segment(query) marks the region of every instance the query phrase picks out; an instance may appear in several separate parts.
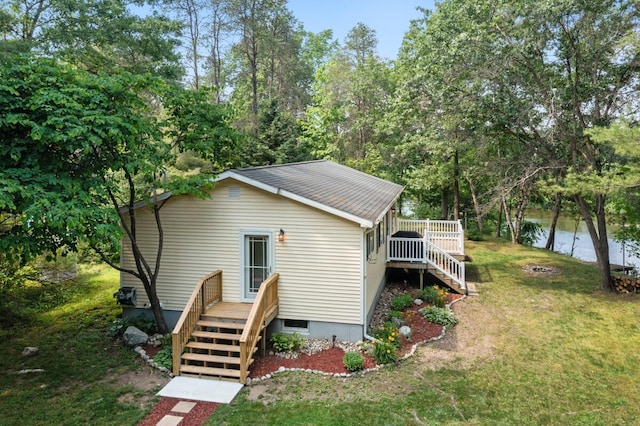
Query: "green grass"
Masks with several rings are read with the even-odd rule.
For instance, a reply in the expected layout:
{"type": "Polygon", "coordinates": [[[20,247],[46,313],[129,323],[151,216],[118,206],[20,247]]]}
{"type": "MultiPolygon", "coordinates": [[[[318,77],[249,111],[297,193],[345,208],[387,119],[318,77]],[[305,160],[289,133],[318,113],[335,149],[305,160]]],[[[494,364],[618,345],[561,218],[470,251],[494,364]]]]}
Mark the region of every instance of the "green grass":
{"type": "Polygon", "coordinates": [[[0,362],[0,425],[86,425],[133,425],[143,418],[150,406],[140,407],[136,399],[150,399],[134,387],[119,384],[112,379],[119,374],[133,374],[140,369],[133,351],[124,348],[108,336],[108,328],[120,310],[114,302],[112,295],[118,286],[118,272],[106,267],[93,266],[81,268],[79,276],[71,283],[59,285],[58,294],[61,302],[49,309],[45,309],[32,315],[32,323],[2,331],[2,356],[0,362]],[[39,346],[39,355],[24,360],[20,354],[25,346],[39,346]],[[45,369],[43,373],[15,374],[21,369],[45,369]]]}
{"type": "MultiPolygon", "coordinates": [[[[598,272],[594,267],[561,255],[493,240],[484,242],[467,242],[467,250],[474,260],[468,267],[468,277],[476,282],[480,296],[466,300],[462,309],[485,313],[476,328],[493,342],[491,356],[468,365],[457,359],[436,370],[426,367],[429,360],[417,355],[399,364],[361,377],[343,379],[298,373],[286,373],[242,391],[232,403],[219,408],[206,424],[316,425],[511,424],[613,425],[636,424],[640,414],[640,301],[636,296],[606,294],[598,291],[598,272]],[[531,276],[522,270],[528,264],[558,267],[560,274],[531,276]],[[262,392],[257,401],[248,397],[250,393],[262,392]]],[[[134,354],[109,338],[107,330],[119,311],[112,297],[118,283],[118,273],[105,267],[83,268],[73,286],[61,287],[60,302],[48,300],[33,316],[32,323],[0,332],[3,353],[0,359],[0,425],[28,424],[33,425],[134,425],[149,412],[155,391],[142,392],[115,379],[118,375],[140,372],[134,354]],[[39,346],[40,355],[23,360],[20,353],[25,346],[39,346]],[[46,372],[19,375],[13,373],[26,368],[43,368],[46,372]]]]}
{"type": "Polygon", "coordinates": [[[463,368],[459,362],[434,371],[411,359],[381,372],[347,380],[306,376],[302,373],[287,373],[264,385],[263,394],[259,401],[249,400],[247,388],[229,405],[219,408],[206,424],[324,425],[497,424],[537,425],[543,424],[584,425],[636,424],[640,414],[640,302],[636,296],[607,294],[598,291],[598,271],[592,266],[567,257],[528,247],[515,247],[508,243],[494,240],[483,242],[467,242],[467,250],[474,260],[468,269],[469,278],[478,282],[480,296],[462,303],[475,304],[492,315],[477,329],[491,336],[494,348],[490,358],[470,368],[463,368]],[[530,275],[522,270],[528,264],[559,267],[559,274],[530,275]]]}

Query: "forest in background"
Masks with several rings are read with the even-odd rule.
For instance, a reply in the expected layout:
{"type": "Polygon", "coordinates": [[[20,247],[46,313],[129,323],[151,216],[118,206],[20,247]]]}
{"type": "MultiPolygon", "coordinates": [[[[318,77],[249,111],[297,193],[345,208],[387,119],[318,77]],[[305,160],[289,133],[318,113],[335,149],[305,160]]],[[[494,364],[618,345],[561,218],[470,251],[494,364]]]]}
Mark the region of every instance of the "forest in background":
{"type": "Polygon", "coordinates": [[[65,247],[88,249],[116,268],[119,239],[127,234],[138,254],[136,268],[127,272],[139,277],[153,295],[162,249],[154,259],[145,259],[136,248],[135,203],[150,197],[161,241],[163,192],[205,197],[208,177],[225,169],[325,158],[406,185],[405,198],[415,201],[416,216],[457,220],[466,215],[474,238],[490,232],[508,235],[515,244],[528,241],[524,209],[533,204],[556,212],[571,211],[581,215],[588,227],[601,271],[601,288],[612,290],[606,222],[626,223],[625,238],[638,248],[640,158],[638,121],[640,70],[640,7],[637,1],[521,0],[445,0],[410,24],[396,60],[384,60],[377,52],[376,32],[362,23],[355,25],[344,40],[335,40],[331,30],[309,33],[281,0],[163,0],[127,2],[119,0],[0,0],[0,251],[4,271],[2,288],[8,288],[12,272],[33,256],[65,247]]]}

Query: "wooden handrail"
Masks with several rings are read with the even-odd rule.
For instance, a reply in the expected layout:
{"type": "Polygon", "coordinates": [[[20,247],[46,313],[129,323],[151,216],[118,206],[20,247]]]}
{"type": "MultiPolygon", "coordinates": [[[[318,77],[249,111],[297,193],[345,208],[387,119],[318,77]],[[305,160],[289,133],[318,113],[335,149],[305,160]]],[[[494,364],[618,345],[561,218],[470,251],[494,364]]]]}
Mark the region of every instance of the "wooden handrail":
{"type": "Polygon", "coordinates": [[[188,341],[197,321],[210,305],[214,303],[222,300],[222,270],[217,270],[199,280],[176,325],[172,333],[173,374],[177,376],[180,368],[181,356],[185,346],[188,341]]]}
{"type": "Polygon", "coordinates": [[[246,322],[245,327],[239,341],[240,345],[240,383],[245,384],[248,374],[248,368],[261,331],[265,325],[265,320],[278,308],[278,285],[279,273],[274,273],[261,284],[246,322]]]}

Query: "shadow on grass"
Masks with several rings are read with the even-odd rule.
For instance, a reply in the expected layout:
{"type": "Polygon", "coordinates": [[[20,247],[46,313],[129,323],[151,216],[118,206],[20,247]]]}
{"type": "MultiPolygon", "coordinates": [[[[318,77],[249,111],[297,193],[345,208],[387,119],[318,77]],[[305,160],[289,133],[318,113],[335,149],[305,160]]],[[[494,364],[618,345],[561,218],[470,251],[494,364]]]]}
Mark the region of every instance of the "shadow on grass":
{"type": "Polygon", "coordinates": [[[492,275],[490,269],[485,265],[481,265],[470,263],[465,263],[465,276],[467,280],[479,283],[489,282],[493,281],[492,275]]]}

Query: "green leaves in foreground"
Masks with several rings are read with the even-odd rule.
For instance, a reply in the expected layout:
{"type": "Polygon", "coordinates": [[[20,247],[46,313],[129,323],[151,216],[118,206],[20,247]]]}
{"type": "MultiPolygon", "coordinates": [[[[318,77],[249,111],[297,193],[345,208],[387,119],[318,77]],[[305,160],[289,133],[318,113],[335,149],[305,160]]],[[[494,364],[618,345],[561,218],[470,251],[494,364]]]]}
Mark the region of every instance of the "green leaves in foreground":
{"type": "Polygon", "coordinates": [[[458,321],[453,312],[449,308],[443,307],[432,306],[428,306],[420,310],[425,319],[426,319],[430,322],[448,327],[456,325],[458,321]]]}

